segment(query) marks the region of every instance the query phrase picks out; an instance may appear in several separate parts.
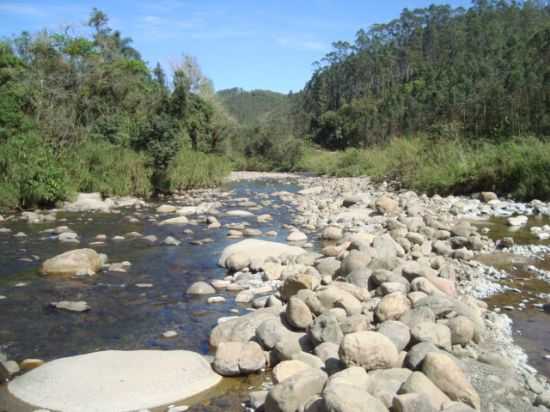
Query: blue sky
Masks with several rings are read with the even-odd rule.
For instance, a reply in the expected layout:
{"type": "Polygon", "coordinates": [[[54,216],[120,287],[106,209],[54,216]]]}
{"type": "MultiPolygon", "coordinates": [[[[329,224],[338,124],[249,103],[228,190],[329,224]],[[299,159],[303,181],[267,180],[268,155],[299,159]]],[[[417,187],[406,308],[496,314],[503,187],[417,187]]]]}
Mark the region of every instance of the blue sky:
{"type": "Polygon", "coordinates": [[[183,53],[196,56],[206,75],[214,81],[216,89],[220,89],[238,86],[249,90],[259,88],[284,92],[300,90],[311,75],[313,62],[321,59],[330,48],[332,41],[353,39],[358,28],[367,28],[374,23],[386,22],[398,16],[402,9],[424,7],[432,3],[468,7],[470,0],[431,1],[427,0],[292,0],[157,0],[153,1],[137,0],[81,0],[0,0],[0,37],[11,36],[25,30],[33,32],[45,28],[56,30],[70,24],[75,33],[85,33],[83,26],[93,6],[103,10],[110,16],[112,27],[133,38],[135,46],[152,66],[158,61],[168,69],[171,62],[177,62],[183,53]]]}

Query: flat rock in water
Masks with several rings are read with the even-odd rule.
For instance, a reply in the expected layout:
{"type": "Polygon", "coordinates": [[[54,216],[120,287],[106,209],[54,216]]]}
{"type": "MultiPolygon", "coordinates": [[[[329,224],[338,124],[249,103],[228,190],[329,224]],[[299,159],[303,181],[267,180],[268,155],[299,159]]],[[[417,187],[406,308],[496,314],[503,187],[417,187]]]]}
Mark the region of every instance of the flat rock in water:
{"type": "Polygon", "coordinates": [[[90,310],[90,306],[84,301],[61,301],[57,302],[51,302],[49,305],[57,309],[59,309],[74,312],[84,312],[90,310]]]}
{"type": "Polygon", "coordinates": [[[65,275],[69,276],[84,273],[93,274],[102,268],[102,260],[99,254],[92,249],[78,249],[63,253],[47,260],[43,264],[41,270],[42,274],[47,275],[65,275]]]}
{"type": "Polygon", "coordinates": [[[136,410],[156,407],[184,400],[208,389],[219,383],[222,377],[213,372],[207,361],[199,354],[187,351],[170,351],[141,350],[137,351],[105,351],[58,359],[47,363],[13,380],[8,386],[8,391],[19,400],[39,408],[77,412],[108,412],[136,410]]]}
{"type": "Polygon", "coordinates": [[[248,256],[249,258],[263,261],[271,257],[275,258],[284,255],[299,255],[304,254],[307,252],[300,247],[292,246],[286,244],[255,239],[246,239],[225,248],[218,262],[219,265],[223,267],[226,265],[226,261],[232,254],[239,253],[248,256]]]}

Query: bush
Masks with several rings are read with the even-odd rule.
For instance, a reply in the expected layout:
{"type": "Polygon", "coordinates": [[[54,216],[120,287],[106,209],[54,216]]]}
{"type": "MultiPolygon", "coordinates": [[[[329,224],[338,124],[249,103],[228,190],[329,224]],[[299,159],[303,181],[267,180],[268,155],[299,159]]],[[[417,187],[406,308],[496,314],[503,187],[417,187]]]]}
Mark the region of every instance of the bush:
{"type": "Polygon", "coordinates": [[[49,147],[43,145],[41,139],[33,133],[12,136],[0,149],[0,190],[2,194],[0,198],[0,207],[12,208],[17,207],[48,206],[67,197],[67,177],[49,147]]]}
{"type": "Polygon", "coordinates": [[[168,190],[172,192],[195,188],[212,187],[222,183],[223,179],[230,173],[231,169],[230,162],[224,157],[219,155],[207,154],[186,148],[182,148],[172,160],[169,165],[166,172],[166,181],[168,190]]]}
{"type": "Polygon", "coordinates": [[[152,193],[152,186],[151,182],[152,170],[150,159],[145,155],[124,147],[116,146],[106,142],[89,141],[79,146],[70,148],[63,153],[62,161],[70,180],[70,185],[73,191],[92,192],[99,192],[106,196],[114,196],[133,195],[147,197],[152,193]]]}

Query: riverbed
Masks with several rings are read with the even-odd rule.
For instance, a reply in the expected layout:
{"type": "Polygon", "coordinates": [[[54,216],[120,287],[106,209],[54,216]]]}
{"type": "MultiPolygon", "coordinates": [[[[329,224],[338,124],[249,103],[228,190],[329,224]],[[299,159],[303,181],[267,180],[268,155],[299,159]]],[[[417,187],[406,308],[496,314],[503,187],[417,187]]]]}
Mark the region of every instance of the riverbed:
{"type": "MultiPolygon", "coordinates": [[[[0,233],[0,325],[0,352],[6,353],[10,359],[38,358],[46,361],[62,357],[106,349],[185,349],[209,355],[208,336],[220,317],[244,314],[249,308],[234,302],[235,293],[220,291],[215,295],[226,298],[224,303],[209,304],[206,297],[192,297],[184,292],[193,283],[200,280],[222,279],[226,271],[216,265],[223,248],[236,241],[227,237],[227,225],[247,225],[262,232],[261,238],[285,243],[295,210],[292,204],[281,200],[280,192],[296,193],[301,187],[290,176],[284,179],[244,180],[229,183],[219,190],[196,192],[197,201],[219,202],[221,229],[209,229],[204,222],[191,218],[186,228],[160,226],[163,215],[155,210],[164,201],[152,202],[141,208],[122,208],[113,213],[81,212],[58,212],[53,222],[30,224],[14,218],[0,224],[11,232],[0,233]],[[55,278],[40,276],[39,271],[42,260],[77,247],[91,247],[107,255],[110,262],[131,262],[126,272],[108,271],[92,276],[73,278],[55,278]],[[63,300],[87,302],[92,310],[82,313],[73,313],[52,308],[49,303],[63,300]],[[69,226],[79,237],[79,244],[61,242],[48,231],[61,225],[69,226]],[[178,246],[168,246],[158,242],[152,245],[130,234],[156,235],[161,240],[170,235],[182,243],[178,246]],[[250,217],[226,216],[227,210],[252,210],[255,215],[250,217]],[[272,221],[257,222],[258,214],[271,214],[272,221]],[[178,336],[168,339],[161,335],[168,330],[176,331],[178,336]],[[98,235],[105,235],[107,240],[98,243],[98,235]],[[270,231],[278,232],[275,236],[264,235],[270,231]]],[[[550,280],[544,280],[528,268],[532,266],[550,271],[550,259],[546,256],[503,259],[501,254],[481,260],[509,274],[502,282],[508,289],[486,299],[491,308],[504,311],[514,320],[514,338],[529,356],[530,364],[550,378],[550,360],[544,357],[550,353],[550,315],[542,311],[538,305],[548,302],[550,280]]],[[[250,388],[261,387],[264,378],[260,376],[229,380],[207,399],[201,399],[192,410],[237,410],[250,388]]],[[[496,240],[511,235],[518,244],[550,244],[550,241],[538,241],[529,231],[530,225],[549,223],[537,221],[513,233],[504,223],[504,217],[478,223],[490,228],[489,236],[496,240]]],[[[188,206],[188,199],[163,199],[171,204],[188,206]]],[[[319,249],[317,236],[312,234],[313,247],[319,249]]]]}

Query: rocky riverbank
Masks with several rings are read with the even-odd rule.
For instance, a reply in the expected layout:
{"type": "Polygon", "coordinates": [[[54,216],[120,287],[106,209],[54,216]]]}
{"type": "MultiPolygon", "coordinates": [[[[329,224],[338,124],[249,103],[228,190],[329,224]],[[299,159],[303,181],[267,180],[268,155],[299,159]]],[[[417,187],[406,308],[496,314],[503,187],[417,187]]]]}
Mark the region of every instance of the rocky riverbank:
{"type": "Polygon", "coordinates": [[[221,320],[210,336],[210,344],[217,349],[213,365],[216,371],[225,376],[243,375],[267,368],[272,370],[272,382],[265,391],[251,393],[248,407],[269,412],[282,411],[500,411],[543,411],[550,406],[547,381],[528,365],[526,354],[512,342],[510,318],[490,310],[481,299],[501,289],[498,281],[504,274],[474,260],[477,255],[494,253],[500,244],[512,248],[509,238],[496,243],[490,239],[480,219],[491,216],[508,216],[510,226],[526,224],[527,219],[518,216],[549,213],[548,205],[537,201],[527,205],[499,199],[493,193],[483,193],[479,199],[419,196],[412,192],[395,192],[384,186],[375,186],[365,179],[298,178],[304,189],[296,195],[282,194],[297,210],[294,221],[302,243],[321,238],[319,252],[285,250],[279,246],[250,242],[225,252],[221,262],[229,271],[225,287],[239,287],[256,310],[244,316],[221,320]]]}
{"type": "MultiPolygon", "coordinates": [[[[137,199],[102,199],[96,195],[83,195],[60,211],[41,211],[6,217],[5,224],[23,219],[30,224],[67,224],[38,232],[41,241],[52,238],[71,251],[42,260],[32,255],[27,262],[49,278],[67,277],[93,283],[95,278],[127,298],[136,290],[144,322],[152,317],[152,310],[142,306],[150,294],[153,308],[168,312],[172,301],[181,301],[182,273],[153,277],[139,274],[140,266],[129,254],[142,247],[149,262],[175,255],[184,259],[212,259],[213,250],[226,277],[212,272],[185,286],[187,301],[200,305],[198,317],[204,325],[206,311],[219,319],[209,335],[212,368],[192,352],[171,355],[183,365],[191,358],[197,367],[182,374],[156,368],[163,351],[127,352],[130,362],[119,364],[117,352],[100,352],[48,362],[43,368],[39,359],[27,359],[19,364],[0,356],[1,380],[19,373],[19,367],[30,371],[12,381],[10,391],[34,405],[47,398],[50,405],[79,405],[88,395],[101,393],[101,383],[75,396],[84,387],[77,382],[58,399],[48,399],[52,385],[83,369],[81,359],[92,359],[88,366],[96,378],[114,368],[121,379],[133,370],[134,360],[144,356],[150,360],[148,378],[134,381],[145,388],[155,381],[161,382],[145,399],[122,399],[110,390],[103,406],[108,409],[111,405],[158,405],[187,396],[178,390],[198,372],[206,379],[191,395],[213,385],[219,379],[212,371],[226,377],[267,376],[259,391],[256,384],[243,408],[268,411],[391,411],[395,412],[426,411],[464,412],[478,410],[495,412],[546,411],[550,403],[548,382],[530,366],[526,355],[512,340],[512,322],[508,316],[491,309],[482,299],[507,291],[509,274],[492,265],[518,255],[529,258],[548,252],[545,245],[516,245],[507,231],[505,236],[495,236],[489,218],[506,219],[509,229],[528,230],[541,241],[548,231],[549,204],[536,201],[526,204],[498,199],[494,193],[483,193],[476,197],[428,197],[373,184],[366,178],[327,178],[242,172],[232,175],[231,181],[277,179],[298,183],[302,189],[229,192],[224,190],[199,191],[164,199],[162,204],[148,204],[137,199]],[[64,210],[107,214],[130,225],[128,233],[85,233],[80,225],[63,216],[64,210]],[[108,263],[113,248],[120,262],[108,263]]],[[[165,349],[190,349],[187,335],[198,331],[176,321],[170,326],[155,332],[165,349]]],[[[82,296],[72,290],[51,301],[49,310],[93,314],[101,303],[73,299],[66,301],[65,296],[82,296]]],[[[5,235],[30,248],[21,250],[30,255],[35,234],[12,231],[6,227],[5,235]]],[[[158,410],[184,410],[194,402],[177,402],[181,406],[163,407],[158,410]]],[[[533,266],[532,272],[544,280],[547,273],[533,266]]],[[[79,221],[97,221],[93,214],[78,217],[79,221]]],[[[527,299],[517,306],[517,311],[534,303],[527,299]]],[[[121,384],[117,392],[131,393],[127,384],[121,384]]],[[[161,273],[175,266],[173,261],[167,266],[154,269],[161,273]]],[[[235,410],[240,407],[222,403],[222,410],[235,410]]],[[[18,294],[13,290],[4,302],[14,301],[18,294]]],[[[197,404],[189,410],[211,410],[197,404]]],[[[190,316],[184,306],[180,316],[190,316]]],[[[51,281],[58,290],[61,281],[51,281]]]]}

